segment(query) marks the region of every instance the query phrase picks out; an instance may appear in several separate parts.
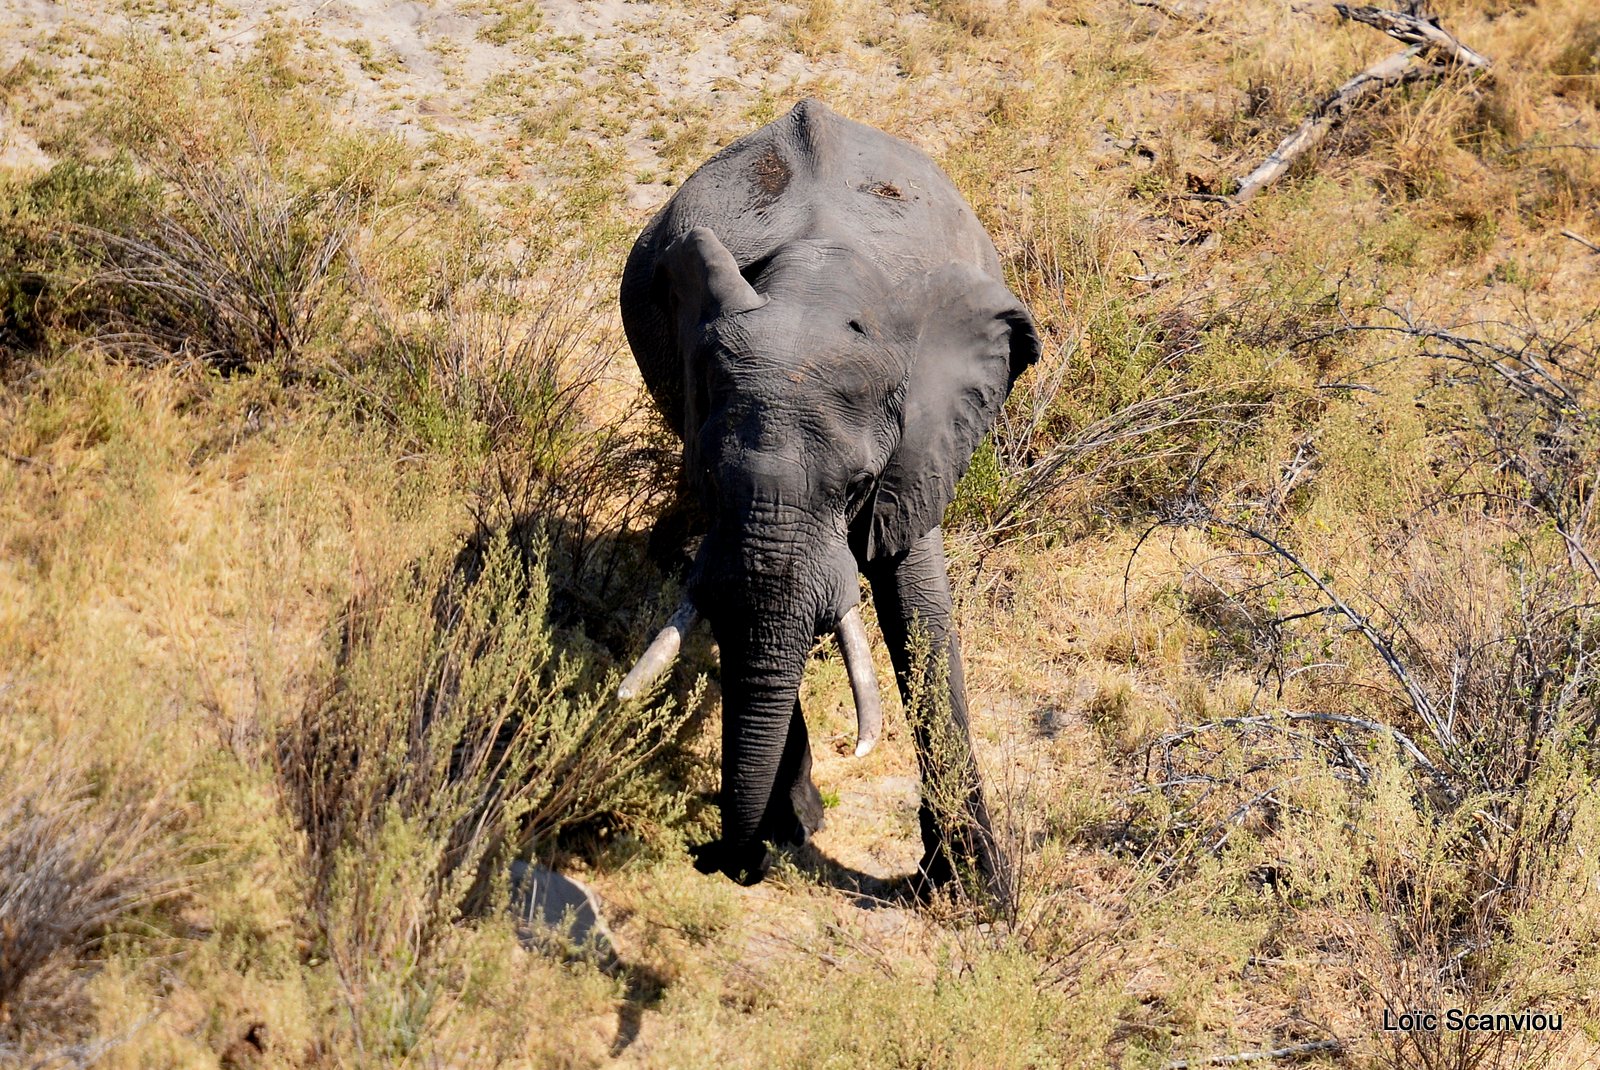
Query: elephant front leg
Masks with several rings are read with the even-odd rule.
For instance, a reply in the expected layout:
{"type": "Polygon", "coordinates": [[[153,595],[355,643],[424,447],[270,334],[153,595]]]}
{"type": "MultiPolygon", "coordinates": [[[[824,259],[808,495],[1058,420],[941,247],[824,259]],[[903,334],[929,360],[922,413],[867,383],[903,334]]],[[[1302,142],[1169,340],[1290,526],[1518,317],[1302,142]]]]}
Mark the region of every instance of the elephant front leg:
{"type": "Polygon", "coordinates": [[[919,821],[924,849],[921,871],[923,882],[936,888],[970,872],[996,909],[1007,910],[1013,900],[1009,868],[995,837],[971,743],[966,695],[941,531],[935,528],[904,554],[866,566],[877,611],[912,728],[922,787],[919,821]]]}

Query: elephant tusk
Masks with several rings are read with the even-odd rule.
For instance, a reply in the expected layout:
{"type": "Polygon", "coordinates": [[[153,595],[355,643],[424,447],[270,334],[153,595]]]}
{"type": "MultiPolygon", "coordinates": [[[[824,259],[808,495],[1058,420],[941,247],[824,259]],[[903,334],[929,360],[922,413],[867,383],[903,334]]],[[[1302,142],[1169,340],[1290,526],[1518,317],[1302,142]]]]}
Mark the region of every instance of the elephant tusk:
{"type": "Polygon", "coordinates": [[[872,750],[882,732],[883,714],[877,676],[872,662],[866,633],[858,607],[853,606],[838,623],[836,634],[849,678],[857,710],[858,728],[858,741],[854,755],[861,758],[872,750]]]}
{"type": "Polygon", "coordinates": [[[618,700],[628,701],[637,697],[657,679],[676,659],[684,636],[698,623],[699,615],[693,604],[686,598],[620,684],[617,693],[618,700]]]}

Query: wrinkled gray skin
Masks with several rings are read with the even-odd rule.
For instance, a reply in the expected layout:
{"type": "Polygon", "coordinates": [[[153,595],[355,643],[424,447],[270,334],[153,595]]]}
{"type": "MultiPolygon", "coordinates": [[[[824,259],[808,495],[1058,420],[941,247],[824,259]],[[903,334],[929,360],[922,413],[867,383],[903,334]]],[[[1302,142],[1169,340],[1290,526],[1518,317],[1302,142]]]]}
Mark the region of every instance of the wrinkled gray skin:
{"type": "Polygon", "coordinates": [[[797,690],[810,649],[858,600],[858,573],[867,576],[903,697],[907,698],[914,619],[947,660],[954,752],[943,756],[965,802],[947,834],[926,802],[933,761],[926,728],[916,734],[925,797],[921,815],[924,883],[941,884],[967,863],[1002,901],[1010,894],[971,755],[964,688],[939,524],[954,489],[1018,375],[1039,353],[1033,320],[1004,284],[995,247],[953,185],[922,151],[806,99],[785,116],[727,147],[693,174],[644,230],[628,260],[620,289],[624,326],[647,387],[684,446],[684,477],[703,510],[708,531],[687,580],[688,595],[711,624],[721,650],[723,695],[722,840],[700,851],[701,868],[747,880],[758,874],[764,841],[803,843],[823,822],[797,690]]]}

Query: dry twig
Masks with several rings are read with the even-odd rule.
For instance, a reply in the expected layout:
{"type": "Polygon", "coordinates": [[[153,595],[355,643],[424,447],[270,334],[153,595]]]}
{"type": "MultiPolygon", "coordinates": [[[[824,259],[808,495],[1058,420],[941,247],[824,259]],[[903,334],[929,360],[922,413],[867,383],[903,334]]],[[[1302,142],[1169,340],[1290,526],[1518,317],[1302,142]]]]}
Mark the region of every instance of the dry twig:
{"type": "Polygon", "coordinates": [[[1564,229],[1559,234],[1586,247],[1594,252],[1600,252],[1600,245],[1593,242],[1570,230],[1564,229]]]}
{"type": "Polygon", "coordinates": [[[1184,1070],[1204,1066],[1236,1065],[1263,1060],[1293,1058],[1318,1052],[1340,1050],[1342,1043],[1339,1039],[1325,1039],[1268,1050],[1250,1051],[1171,1061],[1162,1065],[1164,1070],[1184,1070]]]}
{"type": "Polygon", "coordinates": [[[1173,20],[1188,23],[1204,22],[1211,14],[1203,8],[1196,10],[1189,6],[1165,2],[1161,0],[1130,0],[1134,5],[1153,9],[1173,20]]]}
{"type": "Polygon", "coordinates": [[[1408,49],[1369,66],[1321,101],[1306,120],[1257,167],[1239,180],[1231,199],[1234,204],[1243,204],[1284,174],[1300,158],[1320,144],[1332,129],[1344,121],[1356,106],[1385,89],[1424,78],[1439,77],[1453,67],[1486,71],[1490,61],[1433,23],[1413,15],[1385,11],[1370,7],[1354,8],[1344,4],[1334,4],[1341,17],[1365,23],[1411,45],[1408,49]],[[1412,60],[1419,57],[1427,62],[1415,65],[1412,60]]]}
{"type": "MultiPolygon", "coordinates": [[[[1219,525],[1265,546],[1316,588],[1338,613],[1346,618],[1366,640],[1404,690],[1412,710],[1454,761],[1458,756],[1459,744],[1445,719],[1441,718],[1432,699],[1407,669],[1390,641],[1366,617],[1348,604],[1313,570],[1290,549],[1274,538],[1248,525],[1235,522],[1213,515],[1210,519],[1219,525]]],[[[1452,801],[1459,798],[1459,791],[1436,767],[1425,763],[1424,768],[1452,801]]]]}

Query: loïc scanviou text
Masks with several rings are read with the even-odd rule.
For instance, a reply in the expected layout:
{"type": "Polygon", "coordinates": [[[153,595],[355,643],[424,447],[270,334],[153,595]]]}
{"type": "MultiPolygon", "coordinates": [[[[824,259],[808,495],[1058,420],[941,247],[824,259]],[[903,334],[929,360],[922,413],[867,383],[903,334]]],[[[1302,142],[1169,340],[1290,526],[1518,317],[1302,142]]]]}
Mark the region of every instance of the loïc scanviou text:
{"type": "Polygon", "coordinates": [[[1438,1032],[1442,1029],[1448,1032],[1559,1032],[1563,1026],[1561,1013],[1524,1011],[1512,1013],[1502,1012],[1476,1012],[1460,1008],[1450,1008],[1443,1011],[1422,1011],[1396,1012],[1385,1006],[1382,1013],[1381,1029],[1385,1032],[1438,1032]]]}

